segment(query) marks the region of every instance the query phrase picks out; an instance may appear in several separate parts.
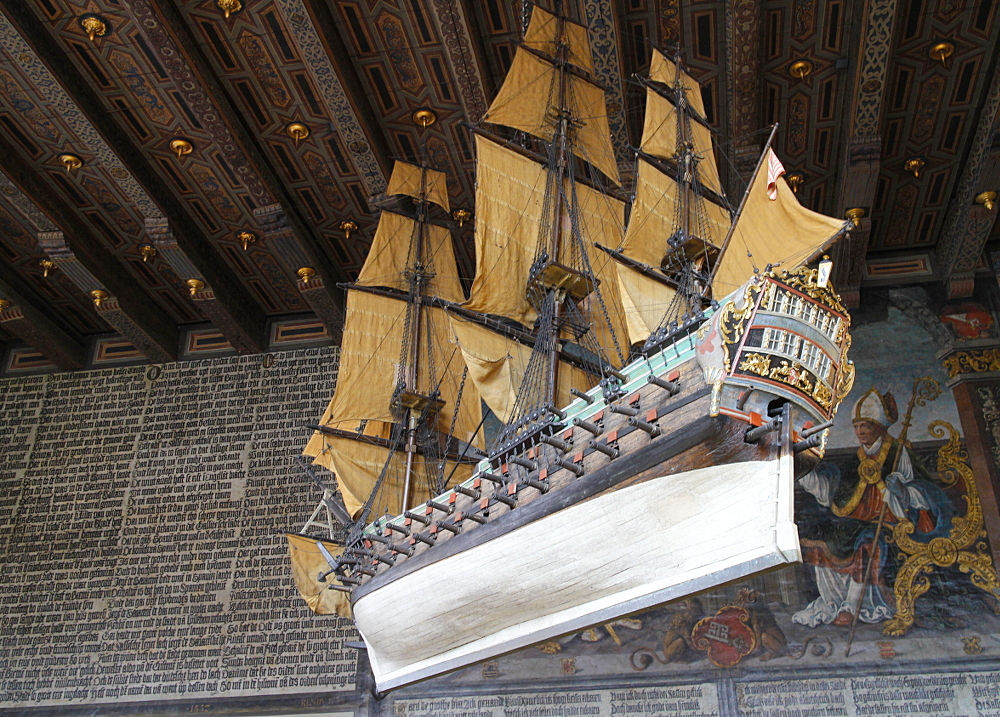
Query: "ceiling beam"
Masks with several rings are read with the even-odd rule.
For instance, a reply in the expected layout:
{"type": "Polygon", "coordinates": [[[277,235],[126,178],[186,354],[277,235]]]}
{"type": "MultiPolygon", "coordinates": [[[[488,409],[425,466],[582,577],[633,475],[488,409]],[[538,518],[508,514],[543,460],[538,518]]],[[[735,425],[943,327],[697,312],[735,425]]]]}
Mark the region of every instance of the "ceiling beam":
{"type": "MultiPolygon", "coordinates": [[[[178,329],[160,308],[120,265],[117,259],[93,234],[89,226],[57,198],[56,191],[39,172],[22,160],[5,136],[0,133],[0,155],[3,159],[3,170],[14,186],[51,222],[59,235],[72,237],[71,243],[64,243],[73,260],[90,279],[84,279],[84,274],[66,273],[88,297],[91,290],[100,289],[115,297],[123,328],[126,322],[147,337],[150,351],[159,358],[175,356],[178,343],[178,329]],[[84,282],[82,287],[77,278],[84,282]]],[[[49,257],[58,264],[68,258],[56,255],[49,257]]],[[[40,232],[38,238],[50,232],[40,232]]]]}
{"type": "Polygon", "coordinates": [[[485,113],[488,106],[484,77],[487,74],[478,50],[479,46],[471,16],[461,0],[429,0],[428,3],[435,26],[441,36],[447,63],[456,82],[459,99],[468,122],[477,123],[485,113]]]}
{"type": "Polygon", "coordinates": [[[760,81],[761,71],[760,50],[763,39],[761,32],[761,20],[762,6],[760,0],[728,0],[729,6],[725,15],[726,19],[728,59],[726,71],[729,86],[728,101],[729,129],[733,150],[733,160],[739,177],[728,177],[728,194],[732,197],[742,197],[744,187],[748,184],[760,156],[761,138],[757,133],[761,122],[761,100],[760,81]]]}
{"type": "MultiPolygon", "coordinates": [[[[382,128],[382,119],[371,103],[370,96],[350,59],[355,53],[342,39],[339,20],[333,15],[332,3],[310,0],[306,3],[301,0],[282,0],[282,5],[308,6],[308,12],[323,48],[328,62],[333,69],[333,76],[348,98],[345,109],[350,109],[351,117],[356,118],[368,130],[366,134],[371,143],[371,151],[378,162],[384,177],[389,175],[395,153],[382,128]]],[[[385,193],[384,183],[379,193],[385,193]]]]}
{"type": "Polygon", "coordinates": [[[858,306],[871,227],[870,217],[878,181],[882,148],[881,126],[882,110],[897,4],[897,0],[866,0],[862,24],[859,30],[861,40],[854,63],[853,87],[849,121],[843,137],[845,144],[838,191],[839,216],[844,216],[849,209],[861,209],[864,213],[855,228],[837,244],[833,251],[835,260],[834,282],[846,306],[852,308],[858,306]]]}
{"type": "Polygon", "coordinates": [[[65,240],[62,232],[44,232],[37,236],[39,246],[57,266],[92,302],[99,316],[123,337],[128,340],[152,363],[165,363],[177,360],[179,334],[172,324],[160,326],[158,331],[151,331],[123,309],[117,296],[107,291],[104,284],[79,262],[65,240]]]}
{"type": "MultiPolygon", "coordinates": [[[[0,0],[0,8],[31,51],[38,58],[83,116],[96,130],[107,154],[124,163],[127,170],[138,183],[146,201],[154,196],[157,210],[152,218],[158,218],[160,210],[178,236],[178,242],[196,267],[203,281],[212,288],[217,299],[216,307],[225,317],[227,326],[240,326],[242,334],[263,336],[265,329],[265,316],[258,303],[228,267],[180,200],[175,196],[148,159],[137,149],[128,133],[118,122],[116,114],[107,111],[98,96],[48,31],[48,23],[41,23],[28,4],[15,0],[0,0]]],[[[76,232],[67,232],[74,240],[74,251],[83,258],[80,243],[89,244],[98,241],[89,232],[78,238],[76,232]]],[[[93,266],[88,266],[96,275],[107,281],[93,266]]],[[[116,291],[115,295],[124,303],[126,298],[116,291]]],[[[240,343],[240,336],[234,336],[236,343],[240,343]]],[[[223,326],[216,327],[225,334],[223,326]]]]}
{"type": "Polygon", "coordinates": [[[44,306],[17,275],[4,264],[0,263],[0,297],[11,304],[0,309],[0,327],[21,339],[63,370],[80,370],[86,366],[86,348],[82,341],[66,332],[49,319],[39,307],[44,306]]]}
{"type": "Polygon", "coordinates": [[[936,252],[936,257],[941,277],[945,282],[949,298],[971,296],[974,286],[974,271],[997,216],[997,205],[991,211],[974,199],[985,190],[1000,193],[1000,78],[996,75],[998,57],[994,51],[988,77],[992,78],[985,101],[980,111],[978,123],[960,181],[950,204],[936,252]]]}

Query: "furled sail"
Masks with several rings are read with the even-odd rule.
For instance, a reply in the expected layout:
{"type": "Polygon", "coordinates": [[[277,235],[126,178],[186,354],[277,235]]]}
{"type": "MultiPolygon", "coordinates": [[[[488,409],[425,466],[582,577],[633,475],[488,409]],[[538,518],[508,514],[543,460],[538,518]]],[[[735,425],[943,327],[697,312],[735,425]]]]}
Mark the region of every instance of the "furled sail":
{"type": "MultiPolygon", "coordinates": [[[[518,393],[530,360],[531,348],[480,324],[455,316],[451,316],[453,327],[466,364],[469,369],[469,379],[475,382],[482,399],[496,416],[505,424],[511,421],[516,404],[518,393]]],[[[564,365],[559,372],[555,394],[557,405],[564,405],[573,399],[570,389],[587,390],[594,384],[592,374],[575,367],[564,365]]]]}
{"type": "MultiPolygon", "coordinates": [[[[401,512],[406,475],[421,477],[409,482],[413,505],[440,489],[440,478],[465,479],[471,469],[460,465],[453,474],[455,445],[450,436],[481,446],[483,440],[474,438],[481,420],[480,399],[473,383],[464,381],[464,363],[440,300],[455,302],[463,300],[449,232],[444,228],[384,210],[365,265],[347,299],[347,315],[341,348],[336,391],[319,424],[329,430],[315,432],[303,452],[334,473],[347,510],[354,516],[379,488],[369,507],[374,512],[401,512]],[[409,467],[404,469],[404,442],[415,424],[410,419],[417,420],[424,441],[414,448],[409,467]]],[[[414,180],[410,164],[394,171],[390,186],[399,193],[419,192],[414,198],[426,202],[428,188],[444,186],[427,180],[438,173],[422,170],[428,176],[414,180]]]]}
{"type": "Polygon", "coordinates": [[[849,223],[813,211],[801,206],[795,194],[781,175],[784,171],[772,150],[768,149],[751,181],[744,205],[732,228],[712,280],[713,296],[720,298],[732,292],[753,275],[755,269],[763,270],[769,263],[778,268],[790,270],[814,259],[849,227],[849,223]],[[769,186],[775,197],[769,196],[769,186]]]}

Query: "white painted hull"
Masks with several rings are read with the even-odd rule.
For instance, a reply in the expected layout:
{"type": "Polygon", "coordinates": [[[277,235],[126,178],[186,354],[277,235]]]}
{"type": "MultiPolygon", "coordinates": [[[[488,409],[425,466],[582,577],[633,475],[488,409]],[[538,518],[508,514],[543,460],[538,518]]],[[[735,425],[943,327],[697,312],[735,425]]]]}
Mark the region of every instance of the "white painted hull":
{"type": "Polygon", "coordinates": [[[578,503],[464,551],[430,563],[358,598],[353,606],[356,623],[365,640],[378,689],[388,690],[675,599],[801,559],[793,514],[793,475],[791,454],[779,459],[714,466],[657,478],[578,503]]]}

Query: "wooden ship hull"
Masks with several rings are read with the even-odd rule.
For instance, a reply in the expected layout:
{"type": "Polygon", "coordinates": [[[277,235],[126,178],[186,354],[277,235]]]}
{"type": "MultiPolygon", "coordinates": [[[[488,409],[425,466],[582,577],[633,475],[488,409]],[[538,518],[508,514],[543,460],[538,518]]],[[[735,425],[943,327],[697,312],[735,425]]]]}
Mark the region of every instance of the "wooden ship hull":
{"type": "MultiPolygon", "coordinates": [[[[820,459],[829,422],[840,398],[849,391],[853,373],[846,359],[846,314],[786,282],[770,277],[747,286],[740,300],[727,300],[716,313],[621,369],[615,386],[598,386],[543,419],[480,462],[472,478],[400,516],[375,522],[363,535],[363,547],[340,577],[351,589],[352,614],[365,641],[379,690],[390,689],[690,594],[800,560],[792,500],[794,481],[820,459]],[[768,327],[783,323],[790,336],[812,336],[825,359],[810,368],[782,352],[789,344],[754,345],[768,327]],[[782,360],[797,371],[791,379],[781,373],[782,360]]],[[[797,356],[811,354],[798,343],[797,356]]]]}
{"type": "MultiPolygon", "coordinates": [[[[476,275],[465,300],[444,226],[430,220],[449,209],[444,174],[397,163],[387,194],[415,200],[415,220],[384,210],[368,258],[350,294],[336,392],[304,452],[336,476],[346,545],[314,543],[330,567],[317,578],[349,597],[355,621],[367,644],[378,690],[390,689],[800,559],[792,514],[792,481],[820,458],[836,407],[852,384],[847,313],[827,284],[829,262],[807,269],[846,228],[843,223],[800,206],[768,142],[737,210],[724,198],[699,87],[679,62],[654,51],[646,90],[646,115],[628,216],[600,88],[595,82],[587,28],[535,6],[505,82],[476,129],[476,275]],[[481,403],[504,424],[488,449],[482,432],[481,403]]],[[[316,603],[316,584],[302,592],[316,603]]]]}

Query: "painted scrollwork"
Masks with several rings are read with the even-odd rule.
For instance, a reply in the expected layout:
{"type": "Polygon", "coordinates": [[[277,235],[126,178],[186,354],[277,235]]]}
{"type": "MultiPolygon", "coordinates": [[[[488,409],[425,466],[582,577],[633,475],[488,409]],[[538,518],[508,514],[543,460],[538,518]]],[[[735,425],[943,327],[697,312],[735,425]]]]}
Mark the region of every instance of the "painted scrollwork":
{"type": "Polygon", "coordinates": [[[993,348],[980,350],[966,351],[960,351],[946,357],[942,362],[950,377],[954,377],[962,373],[976,373],[1000,371],[1000,349],[993,348]]]}
{"type": "Polygon", "coordinates": [[[985,533],[982,508],[978,495],[973,472],[967,462],[968,456],[961,444],[960,436],[951,424],[938,420],[928,425],[928,431],[934,438],[948,437],[947,443],[939,449],[937,470],[944,483],[949,486],[962,482],[967,509],[965,516],[953,518],[953,528],[947,537],[942,536],[925,543],[912,539],[916,527],[908,520],[902,520],[893,528],[891,541],[907,556],[896,577],[894,588],[896,603],[896,616],[883,625],[883,634],[897,636],[905,634],[915,621],[915,601],[930,588],[929,574],[936,568],[946,568],[956,565],[960,571],[969,575],[973,584],[995,598],[1000,597],[1000,583],[984,541],[985,533]]]}

